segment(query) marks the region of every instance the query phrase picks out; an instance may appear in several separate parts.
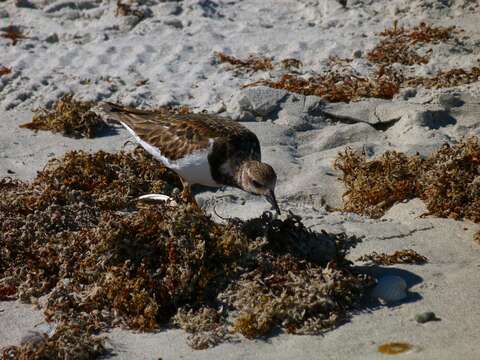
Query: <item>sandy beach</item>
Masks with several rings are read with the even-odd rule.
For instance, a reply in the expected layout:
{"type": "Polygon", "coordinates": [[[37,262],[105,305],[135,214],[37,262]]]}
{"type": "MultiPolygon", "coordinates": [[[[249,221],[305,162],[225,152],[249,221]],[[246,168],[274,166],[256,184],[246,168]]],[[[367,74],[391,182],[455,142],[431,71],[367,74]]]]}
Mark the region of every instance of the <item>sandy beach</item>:
{"type": "MultiPolygon", "coordinates": [[[[50,106],[67,93],[82,101],[110,101],[141,108],[156,108],[167,105],[185,105],[194,112],[203,111],[233,118],[252,130],[260,139],[263,160],[272,165],[278,174],[277,197],[280,207],[301,216],[304,224],[314,231],[357,236],[363,239],[347,256],[356,266],[377,279],[391,274],[405,279],[409,295],[399,303],[384,306],[368,296],[348,322],[319,336],[280,334],[250,340],[242,337],[204,350],[193,350],[186,344],[186,332],[177,328],[147,333],[115,328],[106,334],[111,359],[382,359],[391,357],[378,351],[379,346],[390,341],[409,343],[412,349],[398,356],[404,359],[476,359],[480,358],[480,245],[473,241],[480,225],[470,220],[423,216],[428,210],[420,198],[397,203],[377,219],[340,210],[345,189],[340,171],[332,166],[339,153],[349,146],[373,159],[390,150],[427,157],[446,143],[456,144],[466,137],[480,136],[480,80],[447,86],[404,86],[390,99],[361,96],[350,101],[331,101],[324,97],[296,93],[267,86],[286,73],[281,64],[282,59],[298,59],[303,65],[290,73],[305,77],[341,67],[341,59],[348,59],[346,67],[367,78],[377,70],[366,54],[381,41],[380,32],[397,24],[409,28],[424,22],[436,27],[457,27],[449,40],[416,44],[414,48],[429,60],[418,64],[392,64],[407,77],[428,77],[453,69],[467,70],[480,66],[480,3],[476,0],[380,0],[348,0],[345,6],[335,0],[244,0],[124,1],[132,5],[132,13],[119,14],[117,2],[101,0],[0,0],[0,33],[13,25],[26,36],[14,45],[8,37],[0,37],[0,69],[5,66],[10,71],[0,76],[0,175],[30,182],[48,161],[72,150],[117,152],[128,148],[129,133],[120,126],[95,138],[73,138],[46,131],[35,132],[18,126],[30,121],[36,108],[50,106]],[[425,265],[400,264],[370,267],[357,261],[360,256],[374,252],[389,253],[410,248],[429,259],[425,265]],[[272,58],[272,67],[266,70],[246,71],[219,61],[217,52],[245,60],[250,55],[272,58]],[[418,324],[416,314],[431,311],[441,320],[418,324]],[[261,86],[243,86],[262,80],[261,86]]],[[[245,219],[258,216],[270,208],[265,200],[233,188],[201,189],[195,194],[199,205],[219,223],[221,216],[245,219]]],[[[0,348],[17,344],[30,332],[48,329],[41,310],[16,300],[0,302],[0,348]]]]}

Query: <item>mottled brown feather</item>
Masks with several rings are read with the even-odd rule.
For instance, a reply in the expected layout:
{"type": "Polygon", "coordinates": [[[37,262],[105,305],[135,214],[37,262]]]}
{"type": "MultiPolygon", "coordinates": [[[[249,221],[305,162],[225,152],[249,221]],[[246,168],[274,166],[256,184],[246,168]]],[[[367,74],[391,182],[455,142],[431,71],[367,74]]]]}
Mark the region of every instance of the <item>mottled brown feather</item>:
{"type": "Polygon", "coordinates": [[[111,103],[105,103],[103,110],[116,120],[122,122],[132,129],[139,138],[153,146],[157,147],[164,156],[171,160],[178,160],[195,151],[204,149],[208,147],[210,138],[214,140],[213,148],[209,156],[209,161],[213,178],[218,182],[226,185],[237,186],[232,173],[244,160],[261,160],[260,144],[255,134],[237,122],[223,117],[209,114],[170,114],[163,112],[147,111],[129,108],[111,103]]]}

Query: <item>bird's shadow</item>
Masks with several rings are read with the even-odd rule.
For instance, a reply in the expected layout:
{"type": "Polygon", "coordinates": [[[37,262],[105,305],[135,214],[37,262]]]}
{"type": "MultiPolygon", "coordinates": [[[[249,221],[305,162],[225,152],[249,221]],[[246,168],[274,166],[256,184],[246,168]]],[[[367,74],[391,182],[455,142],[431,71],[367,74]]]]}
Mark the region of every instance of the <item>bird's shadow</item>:
{"type": "Polygon", "coordinates": [[[120,134],[119,133],[119,129],[120,128],[109,125],[105,125],[96,130],[95,137],[99,138],[103,138],[112,136],[120,134]]]}

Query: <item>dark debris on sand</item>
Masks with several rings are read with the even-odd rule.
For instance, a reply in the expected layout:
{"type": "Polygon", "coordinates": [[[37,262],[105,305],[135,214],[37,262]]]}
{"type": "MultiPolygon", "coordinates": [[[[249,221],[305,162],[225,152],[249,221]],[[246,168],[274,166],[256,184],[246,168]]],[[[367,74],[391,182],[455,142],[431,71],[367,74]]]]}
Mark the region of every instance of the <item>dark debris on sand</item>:
{"type": "Polygon", "coordinates": [[[424,256],[411,249],[396,250],[393,254],[389,254],[373,252],[370,254],[364,255],[358,258],[357,261],[368,262],[372,264],[379,265],[409,264],[422,265],[427,263],[428,259],[424,256]]]}
{"type": "Polygon", "coordinates": [[[395,22],[393,28],[387,28],[379,34],[382,38],[380,42],[366,55],[370,62],[390,65],[396,63],[406,65],[425,64],[429,62],[429,54],[422,55],[418,54],[416,47],[420,44],[444,42],[450,39],[452,35],[458,32],[455,27],[434,27],[423,22],[412,28],[401,27],[395,22]]]}
{"type": "Polygon", "coordinates": [[[187,340],[193,348],[210,347],[239,333],[251,338],[268,334],[277,329],[300,334],[317,334],[339,325],[349,317],[349,310],[372,283],[372,278],[354,271],[343,257],[358,240],[347,236],[313,232],[306,228],[299,217],[290,214],[284,219],[276,219],[269,213],[246,222],[237,220],[219,224],[180,199],[175,188],[180,187],[177,177],[139,149],[132,153],[98,153],[70,152],[61,159],[50,161],[44,170],[29,184],[6,178],[0,180],[0,294],[3,299],[17,299],[37,303],[42,296],[41,306],[48,321],[63,324],[64,334],[57,335],[62,339],[78,332],[77,340],[46,339],[42,347],[34,349],[25,345],[3,349],[3,357],[9,359],[11,353],[21,358],[35,350],[36,358],[63,359],[70,348],[89,348],[68,358],[81,359],[82,353],[99,354],[104,347],[93,334],[115,326],[148,331],[174,324],[192,333],[187,340]],[[139,204],[134,198],[147,193],[162,193],[173,197],[177,203],[139,204]],[[327,249],[329,255],[312,255],[315,249],[327,249]]]}
{"type": "Polygon", "coordinates": [[[106,125],[100,116],[91,110],[95,106],[95,102],[75,100],[73,94],[67,94],[56,102],[51,110],[45,108],[41,108],[34,111],[34,115],[31,122],[20,125],[20,127],[35,130],[49,130],[55,133],[61,133],[66,136],[77,138],[84,137],[92,138],[98,135],[98,132],[103,129],[106,125]]]}

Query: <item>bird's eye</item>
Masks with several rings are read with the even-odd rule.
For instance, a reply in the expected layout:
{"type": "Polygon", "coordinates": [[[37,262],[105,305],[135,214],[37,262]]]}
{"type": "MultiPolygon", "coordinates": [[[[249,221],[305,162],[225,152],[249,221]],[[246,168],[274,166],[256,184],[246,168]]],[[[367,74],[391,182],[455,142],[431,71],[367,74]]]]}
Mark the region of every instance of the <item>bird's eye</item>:
{"type": "Polygon", "coordinates": [[[258,188],[263,186],[258,182],[254,180],[252,180],[252,185],[253,183],[254,187],[258,188]]]}

